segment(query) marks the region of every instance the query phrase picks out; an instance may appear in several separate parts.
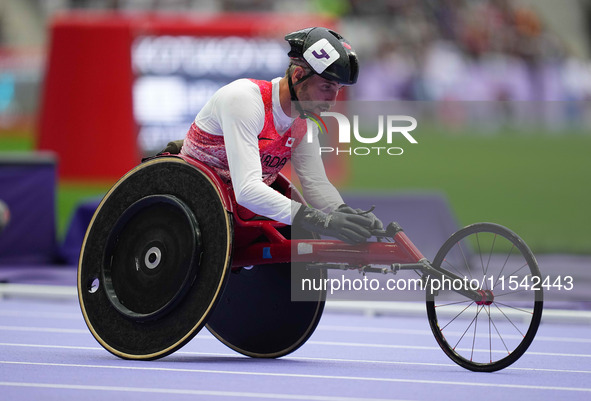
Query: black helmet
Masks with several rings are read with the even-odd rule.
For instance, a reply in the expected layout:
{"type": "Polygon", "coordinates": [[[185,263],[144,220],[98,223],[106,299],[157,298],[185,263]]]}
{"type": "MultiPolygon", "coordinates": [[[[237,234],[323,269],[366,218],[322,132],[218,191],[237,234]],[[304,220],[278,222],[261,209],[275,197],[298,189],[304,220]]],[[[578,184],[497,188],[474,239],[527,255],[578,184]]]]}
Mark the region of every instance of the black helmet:
{"type": "Polygon", "coordinates": [[[301,59],[306,62],[315,73],[326,79],[346,85],[351,85],[356,83],[359,71],[357,55],[348,42],[342,36],[335,32],[326,28],[320,27],[313,27],[293,32],[285,36],[285,41],[286,39],[292,48],[287,55],[291,58],[301,59]]]}

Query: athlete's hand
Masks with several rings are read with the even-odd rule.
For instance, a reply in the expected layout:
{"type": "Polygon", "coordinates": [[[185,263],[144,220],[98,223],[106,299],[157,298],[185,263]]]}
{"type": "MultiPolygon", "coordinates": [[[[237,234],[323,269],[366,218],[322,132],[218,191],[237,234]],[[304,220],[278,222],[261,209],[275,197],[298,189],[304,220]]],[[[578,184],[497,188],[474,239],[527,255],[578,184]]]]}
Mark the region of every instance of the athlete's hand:
{"type": "Polygon", "coordinates": [[[365,212],[360,209],[354,209],[346,204],[341,204],[335,211],[350,214],[356,214],[366,216],[372,220],[372,224],[369,230],[383,230],[383,224],[371,211],[365,212]]]}
{"type": "Polygon", "coordinates": [[[365,215],[345,213],[336,210],[328,214],[322,212],[322,211],[305,206],[302,206],[296,215],[293,220],[293,225],[301,227],[307,230],[315,232],[319,234],[334,237],[350,244],[365,242],[367,238],[372,236],[370,231],[373,223],[372,219],[365,215]]]}

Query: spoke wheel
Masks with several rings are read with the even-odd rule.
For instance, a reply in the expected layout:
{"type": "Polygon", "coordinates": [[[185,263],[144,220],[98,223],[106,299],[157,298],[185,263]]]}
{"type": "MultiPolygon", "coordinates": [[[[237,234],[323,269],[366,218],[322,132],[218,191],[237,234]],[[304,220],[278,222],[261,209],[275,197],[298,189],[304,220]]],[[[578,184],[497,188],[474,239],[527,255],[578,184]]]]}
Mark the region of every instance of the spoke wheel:
{"type": "Polygon", "coordinates": [[[522,356],[533,340],[541,320],[543,303],[542,280],[535,257],[523,240],[510,230],[502,226],[490,223],[478,223],[459,230],[446,241],[437,254],[433,262],[433,268],[443,269],[461,278],[461,282],[441,280],[431,282],[427,287],[427,314],[432,331],[440,347],[454,362],[467,369],[474,371],[493,372],[509,366],[522,356]],[[453,290],[455,284],[456,288],[462,284],[481,292],[482,300],[475,301],[453,290]]]}

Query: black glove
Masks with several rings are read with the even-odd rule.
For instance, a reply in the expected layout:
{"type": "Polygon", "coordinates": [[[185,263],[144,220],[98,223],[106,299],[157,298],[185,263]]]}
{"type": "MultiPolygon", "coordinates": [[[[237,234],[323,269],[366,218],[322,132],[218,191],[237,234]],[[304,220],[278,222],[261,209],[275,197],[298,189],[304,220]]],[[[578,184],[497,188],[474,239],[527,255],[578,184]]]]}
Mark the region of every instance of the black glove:
{"type": "Polygon", "coordinates": [[[383,230],[383,223],[371,212],[365,212],[360,209],[355,209],[345,204],[341,204],[335,211],[350,214],[356,214],[366,216],[372,220],[372,225],[370,226],[370,230],[383,230]]]}
{"type": "Polygon", "coordinates": [[[334,237],[350,244],[354,244],[364,242],[368,238],[372,236],[370,229],[372,222],[371,218],[363,215],[343,213],[338,211],[334,211],[328,214],[316,209],[311,208],[303,205],[293,219],[293,225],[324,235],[334,237]]]}
{"type": "Polygon", "coordinates": [[[183,145],[184,141],[183,139],[180,140],[172,141],[167,144],[167,146],[159,153],[165,153],[167,152],[171,154],[180,154],[181,149],[183,145]]]}

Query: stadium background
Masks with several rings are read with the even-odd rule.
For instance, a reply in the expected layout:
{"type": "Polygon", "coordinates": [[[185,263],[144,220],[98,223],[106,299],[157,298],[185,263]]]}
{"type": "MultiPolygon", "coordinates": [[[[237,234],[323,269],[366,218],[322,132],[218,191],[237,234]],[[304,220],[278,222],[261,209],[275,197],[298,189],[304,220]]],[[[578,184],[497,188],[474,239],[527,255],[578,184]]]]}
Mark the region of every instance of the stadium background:
{"type": "MultiPolygon", "coordinates": [[[[338,399],[430,399],[453,400],[485,395],[493,399],[588,400],[588,378],[591,266],[589,162],[589,97],[591,85],[589,55],[589,0],[355,0],[281,1],[205,0],[165,1],[2,0],[0,4],[0,199],[7,195],[17,211],[0,237],[0,383],[2,399],[151,399],[176,399],[253,398],[333,400],[338,399]],[[307,17],[329,19],[358,49],[363,65],[359,84],[347,92],[348,99],[359,104],[377,104],[389,113],[414,115],[418,119],[417,146],[398,138],[393,145],[405,147],[403,157],[346,157],[329,166],[346,198],[376,201],[378,215],[404,218],[408,209],[416,220],[403,227],[423,252],[422,241],[437,237],[438,245],[459,225],[486,220],[502,223],[517,231],[534,250],[543,275],[574,275],[576,291],[545,291],[544,317],[533,345],[518,363],[497,374],[475,374],[452,364],[437,346],[425,317],[424,295],[399,292],[382,303],[377,293],[349,294],[328,298],[321,324],[306,345],[288,357],[271,360],[242,358],[203,330],[181,352],[151,363],[115,359],[95,342],[81,317],[76,288],[76,245],[68,260],[5,262],[6,253],[32,255],[35,248],[54,256],[55,246],[65,245],[82,209],[88,213],[117,177],[93,177],[85,169],[91,164],[94,171],[139,161],[142,129],[147,127],[156,139],[171,126],[148,118],[176,110],[181,137],[207,91],[194,91],[195,97],[170,96],[170,90],[202,74],[141,74],[120,62],[131,59],[134,48],[90,26],[135,27],[126,40],[146,37],[145,32],[184,31],[198,21],[220,21],[235,28],[250,22],[268,32],[272,20],[278,44],[294,20],[307,17]],[[135,107],[126,106],[131,128],[101,131],[125,98],[135,107]],[[164,82],[170,77],[176,84],[149,88],[135,99],[135,84],[164,82]],[[76,164],[78,156],[102,156],[101,163],[76,164]],[[62,29],[61,54],[52,47],[56,27],[62,29]],[[406,199],[420,199],[424,193],[428,202],[397,208],[406,199]],[[50,62],[57,53],[59,84],[55,90],[55,63],[50,62]],[[123,75],[130,77],[129,85],[113,84],[123,75]],[[79,121],[88,123],[86,129],[72,130],[79,121]],[[449,202],[435,204],[432,200],[440,196],[449,202]],[[67,48],[67,41],[87,46],[67,48]],[[446,229],[431,233],[434,224],[446,229]]],[[[252,48],[253,42],[231,39],[224,43],[238,51],[252,48]]],[[[209,63],[227,72],[239,64],[241,57],[226,63],[209,63]]],[[[200,36],[180,41],[202,47],[200,36]]],[[[269,60],[280,75],[284,67],[269,60]]],[[[374,135],[375,124],[363,132],[374,135]]],[[[275,46],[262,40],[257,45],[275,46]]]]}
{"type": "MultiPolygon", "coordinates": [[[[347,192],[403,193],[432,190],[446,196],[461,226],[477,221],[493,221],[509,226],[521,235],[536,253],[591,254],[589,173],[590,169],[589,101],[591,94],[591,74],[589,34],[590,1],[570,0],[566,2],[514,0],[442,1],[418,0],[365,1],[343,0],[297,1],[155,1],[66,1],[4,1],[0,8],[0,150],[34,154],[40,148],[42,97],[48,65],[52,23],[66,11],[126,16],[149,15],[156,18],[194,18],[231,12],[246,18],[254,12],[279,20],[305,15],[332,19],[340,31],[354,44],[363,63],[359,83],[346,94],[350,100],[391,102],[402,105],[413,104],[428,112],[420,120],[415,134],[420,146],[406,147],[404,156],[387,158],[350,158],[347,162],[348,177],[338,187],[347,192]]],[[[115,179],[75,179],[59,174],[56,192],[57,241],[63,239],[76,207],[87,198],[102,195],[115,179]]],[[[85,144],[84,131],[72,138],[82,150],[85,144]]],[[[113,143],[113,153],[126,152],[113,143]]],[[[188,110],[191,117],[199,110],[188,110]]]]}

